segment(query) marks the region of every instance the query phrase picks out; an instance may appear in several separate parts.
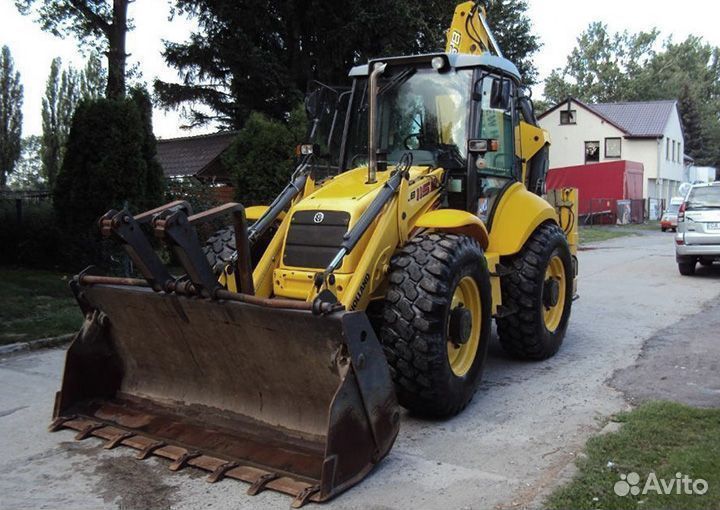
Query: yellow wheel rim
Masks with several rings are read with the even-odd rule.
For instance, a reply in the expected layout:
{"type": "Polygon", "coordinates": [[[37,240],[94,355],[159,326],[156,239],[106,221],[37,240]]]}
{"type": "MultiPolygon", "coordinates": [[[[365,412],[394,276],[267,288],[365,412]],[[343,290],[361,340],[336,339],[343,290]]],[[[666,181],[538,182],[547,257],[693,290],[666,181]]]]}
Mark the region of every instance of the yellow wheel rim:
{"type": "Polygon", "coordinates": [[[546,296],[543,296],[543,304],[544,322],[548,331],[555,332],[559,326],[564,312],[566,293],[566,278],[565,267],[562,260],[559,256],[555,255],[551,259],[546,271],[544,288],[548,287],[547,283],[551,280],[555,280],[558,285],[558,294],[556,303],[550,306],[545,300],[546,296]]]}
{"type": "Polygon", "coordinates": [[[447,346],[448,357],[450,366],[454,374],[460,377],[465,375],[470,369],[476,357],[479,346],[480,336],[480,332],[482,324],[481,311],[481,302],[478,287],[474,279],[469,276],[461,278],[453,294],[450,310],[454,309],[461,306],[467,309],[471,315],[472,324],[469,337],[467,342],[461,345],[456,345],[448,339],[447,346]]]}

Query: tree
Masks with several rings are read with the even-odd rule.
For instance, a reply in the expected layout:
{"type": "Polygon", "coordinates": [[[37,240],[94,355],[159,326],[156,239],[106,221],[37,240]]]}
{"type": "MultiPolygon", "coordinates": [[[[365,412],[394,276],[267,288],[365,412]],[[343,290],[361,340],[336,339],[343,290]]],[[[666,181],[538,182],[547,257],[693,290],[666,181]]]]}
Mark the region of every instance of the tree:
{"type": "Polygon", "coordinates": [[[663,50],[646,66],[635,81],[630,96],[632,100],[679,99],[681,112],[686,112],[694,106],[702,128],[699,136],[694,125],[685,123],[696,118],[694,114],[683,114],[683,125],[686,137],[686,145],[693,146],[699,141],[695,137],[702,136],[701,149],[693,155],[697,164],[703,165],[718,166],[720,159],[720,49],[712,46],[696,36],[690,36],[678,43],[670,39],[665,42],[663,50]]]}
{"type": "Polygon", "coordinates": [[[194,126],[216,120],[226,127],[240,129],[252,111],[258,111],[277,119],[283,119],[303,95],[310,80],[316,79],[331,84],[347,83],[347,73],[352,66],[378,56],[436,51],[444,47],[445,33],[452,15],[454,2],[443,0],[426,1],[420,10],[412,0],[369,0],[362,2],[343,0],[328,2],[317,0],[264,1],[256,0],[244,2],[241,9],[234,0],[175,0],[176,9],[197,19],[200,29],[183,43],[166,43],[164,54],[166,62],[177,69],[182,79],[181,83],[154,82],[157,95],[164,107],[172,108],[189,104],[189,121],[194,126]]]}
{"type": "Polygon", "coordinates": [[[23,96],[23,87],[20,80],[20,74],[14,68],[14,63],[8,46],[3,46],[0,56],[0,189],[5,188],[9,174],[13,172],[21,153],[22,112],[23,96]]]}
{"type": "Polygon", "coordinates": [[[487,11],[487,19],[493,33],[505,57],[516,64],[526,85],[535,85],[538,81],[538,71],[532,59],[542,45],[537,35],[532,32],[532,22],[526,14],[528,7],[526,0],[496,0],[491,2],[487,11]]]}
{"type": "Polygon", "coordinates": [[[45,96],[42,101],[42,121],[43,131],[41,152],[43,165],[43,172],[51,188],[54,184],[55,178],[61,166],[73,114],[80,97],[80,82],[81,76],[71,68],[62,71],[62,62],[60,58],[55,58],[52,62],[49,76],[47,81],[45,96]]]}
{"type": "Polygon", "coordinates": [[[130,90],[130,97],[137,107],[142,125],[142,143],[141,148],[142,156],[147,166],[143,188],[143,199],[142,206],[148,208],[158,205],[162,199],[164,191],[164,172],[157,158],[157,141],[153,132],[152,119],[152,103],[148,92],[142,88],[136,87],[130,90]]]}
{"type": "Polygon", "coordinates": [[[17,190],[40,190],[47,189],[46,182],[42,172],[42,163],[40,154],[41,144],[41,137],[36,135],[31,135],[22,139],[21,146],[21,155],[14,172],[9,178],[8,183],[10,189],[17,190]]]}
{"type": "Polygon", "coordinates": [[[556,104],[571,96],[587,102],[603,102],[624,100],[628,94],[632,81],[655,56],[653,49],[659,35],[656,29],[636,34],[625,32],[612,34],[608,33],[607,25],[594,21],[577,39],[577,46],[568,57],[566,67],[554,70],[545,82],[545,98],[556,104]]]}
{"type": "Polygon", "coordinates": [[[107,83],[107,72],[103,67],[99,56],[96,52],[92,52],[89,56],[86,65],[81,74],[80,79],[80,93],[81,97],[91,99],[96,99],[103,96],[107,83]]]}
{"type": "Polygon", "coordinates": [[[60,222],[73,232],[88,233],[99,216],[111,208],[123,208],[126,204],[135,212],[158,206],[161,196],[147,184],[156,178],[148,175],[153,172],[151,163],[146,159],[151,153],[148,131],[152,127],[134,98],[116,99],[101,98],[96,100],[82,100],[75,111],[67,144],[67,151],[53,190],[53,202],[60,222]]]}
{"type": "Polygon", "coordinates": [[[253,112],[233,143],[223,156],[223,162],[233,177],[236,191],[236,200],[246,205],[269,203],[283,188],[288,182],[296,162],[294,149],[298,143],[302,143],[306,134],[307,123],[304,107],[301,105],[294,108],[286,121],[272,119],[261,113],[253,112]]]}
{"type": "Polygon", "coordinates": [[[106,97],[114,99],[123,97],[125,93],[126,63],[126,35],[130,27],[127,16],[128,4],[133,0],[16,0],[15,5],[22,14],[34,13],[43,30],[47,31],[59,37],[72,33],[81,41],[97,43],[101,42],[107,56],[108,64],[108,75],[106,89],[106,97]]]}
{"type": "Polygon", "coordinates": [[[679,107],[682,124],[684,129],[685,151],[687,154],[697,161],[703,160],[705,156],[704,152],[705,138],[702,119],[689,85],[685,84],[681,91],[679,101],[679,107]]]}

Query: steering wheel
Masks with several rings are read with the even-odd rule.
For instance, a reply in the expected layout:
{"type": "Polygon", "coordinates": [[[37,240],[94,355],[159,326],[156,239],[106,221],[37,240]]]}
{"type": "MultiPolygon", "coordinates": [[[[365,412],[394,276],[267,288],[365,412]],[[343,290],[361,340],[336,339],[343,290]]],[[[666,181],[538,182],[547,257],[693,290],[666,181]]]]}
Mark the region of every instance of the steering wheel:
{"type": "Polygon", "coordinates": [[[409,142],[412,138],[416,138],[418,139],[418,143],[421,143],[424,137],[423,137],[422,133],[418,132],[419,133],[413,133],[406,136],[403,142],[404,147],[408,150],[415,150],[418,148],[414,148],[409,146],[409,142]]]}
{"type": "Polygon", "coordinates": [[[363,157],[367,158],[367,153],[359,153],[357,154],[356,154],[351,158],[350,165],[351,168],[356,168],[357,164],[357,160],[363,157]]]}

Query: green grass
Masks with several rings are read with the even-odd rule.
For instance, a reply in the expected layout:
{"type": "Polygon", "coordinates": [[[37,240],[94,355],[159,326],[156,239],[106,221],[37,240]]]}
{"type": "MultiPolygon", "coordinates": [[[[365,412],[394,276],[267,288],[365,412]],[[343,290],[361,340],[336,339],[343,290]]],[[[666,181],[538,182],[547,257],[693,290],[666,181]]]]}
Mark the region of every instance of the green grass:
{"type": "Polygon", "coordinates": [[[0,340],[0,344],[5,344],[61,335],[77,331],[82,323],[82,316],[68,285],[69,275],[53,272],[4,267],[0,267],[0,340]]]}
{"type": "Polygon", "coordinates": [[[614,420],[624,423],[618,432],[597,436],[587,442],[585,456],[577,461],[579,472],[571,482],[555,491],[543,505],[550,509],[656,509],[660,508],[687,509],[720,509],[720,409],[698,409],[671,402],[652,402],[630,412],[617,415],[614,420]],[[654,472],[658,480],[671,481],[678,472],[693,479],[704,479],[708,485],[708,491],[703,495],[641,493],[637,495],[617,496],[614,490],[615,483],[621,480],[620,475],[633,472],[640,475],[639,485],[641,492],[650,473],[654,472]]]}
{"type": "Polygon", "coordinates": [[[649,221],[643,224],[639,224],[627,225],[620,228],[628,228],[634,230],[657,231],[661,231],[660,222],[658,221],[649,221]]]}
{"type": "Polygon", "coordinates": [[[643,231],[661,231],[659,221],[654,221],[643,224],[619,225],[579,226],[580,245],[585,244],[594,243],[631,235],[641,235],[643,231]]]}
{"type": "Polygon", "coordinates": [[[631,231],[620,229],[614,226],[603,226],[587,227],[583,226],[579,228],[580,245],[584,245],[604,241],[633,234],[631,231]]]}

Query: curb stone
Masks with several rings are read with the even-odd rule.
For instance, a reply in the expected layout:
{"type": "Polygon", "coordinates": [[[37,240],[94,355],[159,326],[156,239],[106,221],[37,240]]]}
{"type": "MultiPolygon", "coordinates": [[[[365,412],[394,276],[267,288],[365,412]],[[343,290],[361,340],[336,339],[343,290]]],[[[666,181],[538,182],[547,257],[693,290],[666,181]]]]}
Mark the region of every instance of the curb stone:
{"type": "Polygon", "coordinates": [[[11,344],[0,346],[0,355],[12,354],[22,352],[33,350],[55,347],[61,346],[67,344],[75,337],[74,333],[69,334],[23,342],[19,342],[11,344]]]}

